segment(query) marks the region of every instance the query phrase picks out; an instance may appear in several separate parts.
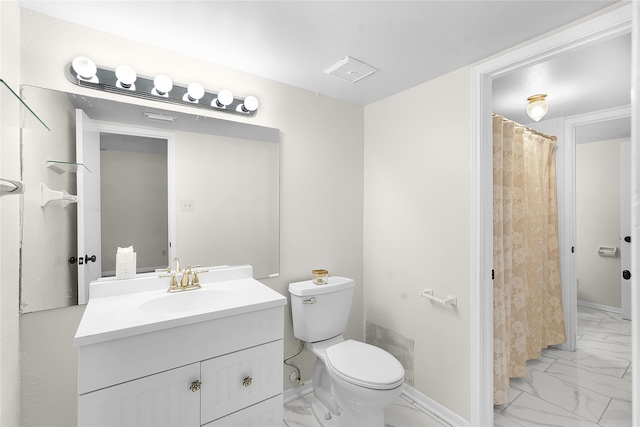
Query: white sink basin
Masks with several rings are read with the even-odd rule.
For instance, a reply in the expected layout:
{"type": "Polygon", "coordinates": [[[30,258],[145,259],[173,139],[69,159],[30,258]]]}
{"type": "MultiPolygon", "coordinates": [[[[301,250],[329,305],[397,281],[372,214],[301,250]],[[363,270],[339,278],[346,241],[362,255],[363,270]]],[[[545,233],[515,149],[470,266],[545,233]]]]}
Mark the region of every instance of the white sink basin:
{"type": "Polygon", "coordinates": [[[209,289],[204,288],[174,293],[170,293],[150,300],[140,305],[140,310],[149,313],[175,313],[192,312],[215,309],[225,304],[235,297],[235,293],[225,290],[209,289]]]}
{"type": "Polygon", "coordinates": [[[96,344],[104,342],[227,317],[249,312],[262,310],[286,304],[286,298],[253,278],[252,267],[247,265],[214,268],[199,275],[202,288],[173,293],[167,293],[169,281],[166,277],[155,276],[107,281],[93,281],[90,286],[90,298],[75,336],[74,344],[79,347],[96,344]]]}

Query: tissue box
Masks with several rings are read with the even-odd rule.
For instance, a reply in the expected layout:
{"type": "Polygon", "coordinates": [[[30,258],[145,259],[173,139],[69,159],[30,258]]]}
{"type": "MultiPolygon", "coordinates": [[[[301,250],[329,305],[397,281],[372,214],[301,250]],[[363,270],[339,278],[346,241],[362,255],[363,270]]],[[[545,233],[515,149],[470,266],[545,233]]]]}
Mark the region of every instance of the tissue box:
{"type": "Polygon", "coordinates": [[[116,254],[116,279],[134,278],[136,274],[136,253],[132,251],[132,247],[130,250],[121,250],[121,248],[118,248],[118,252],[116,254]]]}

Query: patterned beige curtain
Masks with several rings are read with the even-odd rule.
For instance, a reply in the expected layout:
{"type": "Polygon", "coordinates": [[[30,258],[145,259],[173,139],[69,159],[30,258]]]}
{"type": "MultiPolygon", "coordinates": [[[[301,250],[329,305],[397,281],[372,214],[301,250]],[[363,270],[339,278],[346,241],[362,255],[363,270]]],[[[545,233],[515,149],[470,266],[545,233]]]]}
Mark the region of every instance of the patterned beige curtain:
{"type": "Polygon", "coordinates": [[[493,116],[494,226],[494,384],[494,405],[508,404],[509,377],[526,377],[526,360],[541,357],[541,350],[550,345],[564,343],[566,336],[562,303],[558,245],[558,226],[556,192],[555,140],[533,133],[521,126],[500,116],[493,116]]]}

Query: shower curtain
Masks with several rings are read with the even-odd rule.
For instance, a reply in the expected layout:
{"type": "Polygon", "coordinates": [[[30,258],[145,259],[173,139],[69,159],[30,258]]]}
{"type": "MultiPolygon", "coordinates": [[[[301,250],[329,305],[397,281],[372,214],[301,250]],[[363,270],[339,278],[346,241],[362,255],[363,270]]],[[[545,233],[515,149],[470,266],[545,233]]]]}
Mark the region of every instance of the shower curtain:
{"type": "Polygon", "coordinates": [[[541,350],[550,345],[563,343],[566,337],[562,301],[559,264],[555,158],[555,137],[550,138],[543,136],[500,116],[493,116],[494,228],[493,235],[494,281],[494,405],[508,404],[509,377],[526,377],[526,360],[541,357],[541,350]]]}

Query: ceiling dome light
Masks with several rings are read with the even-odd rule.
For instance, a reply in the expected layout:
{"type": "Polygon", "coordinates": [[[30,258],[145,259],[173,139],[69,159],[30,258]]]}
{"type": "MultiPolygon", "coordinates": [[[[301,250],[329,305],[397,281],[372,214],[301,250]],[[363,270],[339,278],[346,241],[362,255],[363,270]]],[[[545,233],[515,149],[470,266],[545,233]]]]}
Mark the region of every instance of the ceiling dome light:
{"type": "Polygon", "coordinates": [[[154,78],[154,87],[151,92],[151,94],[163,97],[168,98],[168,93],[172,90],[173,86],[172,80],[168,76],[160,74],[154,78]]]}
{"type": "Polygon", "coordinates": [[[79,80],[87,81],[95,83],[99,82],[97,75],[96,77],[97,68],[96,64],[90,59],[85,57],[75,57],[72,62],[72,67],[76,75],[79,80]]]}
{"type": "Polygon", "coordinates": [[[258,109],[259,103],[256,97],[254,96],[248,96],[244,101],[243,103],[239,105],[236,109],[236,111],[245,113],[249,113],[254,111],[258,109]]]}
{"type": "Polygon", "coordinates": [[[183,97],[183,101],[191,102],[194,103],[198,103],[199,99],[201,99],[204,95],[205,91],[202,85],[198,83],[190,83],[187,88],[187,93],[185,93],[183,97]]]}
{"type": "Polygon", "coordinates": [[[221,108],[225,108],[233,102],[234,98],[232,92],[223,88],[218,94],[216,98],[212,101],[211,106],[221,108]]]}
{"type": "Polygon", "coordinates": [[[526,111],[529,117],[533,120],[537,122],[541,120],[544,117],[548,110],[548,105],[546,99],[547,94],[537,94],[539,95],[534,95],[527,98],[529,102],[526,107],[526,111]]]}
{"type": "Polygon", "coordinates": [[[115,73],[117,79],[116,86],[121,88],[130,90],[135,91],[135,82],[137,78],[136,72],[130,67],[126,65],[121,65],[116,68],[115,73]]]}

